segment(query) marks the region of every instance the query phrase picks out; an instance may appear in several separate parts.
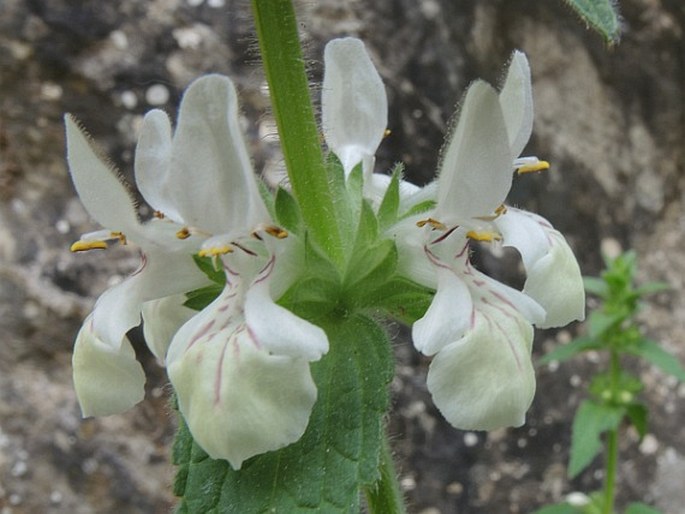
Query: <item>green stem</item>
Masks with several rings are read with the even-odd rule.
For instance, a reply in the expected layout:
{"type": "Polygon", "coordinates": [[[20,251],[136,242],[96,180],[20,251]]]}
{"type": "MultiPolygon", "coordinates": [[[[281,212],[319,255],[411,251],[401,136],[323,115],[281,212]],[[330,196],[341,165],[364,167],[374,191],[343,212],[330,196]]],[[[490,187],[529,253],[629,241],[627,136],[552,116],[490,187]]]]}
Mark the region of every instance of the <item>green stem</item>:
{"type": "Polygon", "coordinates": [[[365,494],[367,502],[368,510],[370,514],[406,514],[403,497],[402,493],[400,489],[389,443],[386,436],[384,435],[379,466],[380,473],[380,477],[378,481],[369,487],[365,488],[365,494]]]}
{"type": "MultiPolygon", "coordinates": [[[[603,514],[613,514],[614,510],[616,477],[618,460],[618,428],[609,431],[607,435],[607,443],[606,468],[604,483],[604,491],[603,514]]],[[[615,397],[619,385],[620,373],[620,361],[619,354],[616,350],[611,350],[610,357],[610,385],[613,398],[615,397]]]]}
{"type": "Polygon", "coordinates": [[[291,0],[252,0],[252,6],[262,59],[269,88],[274,115],[276,120],[285,161],[293,192],[297,199],[305,222],[313,239],[336,263],[341,264],[343,259],[341,237],[333,210],[334,200],[329,186],[322,153],[319,134],[310,97],[307,77],[299,39],[297,20],[291,0]]]}
{"type": "Polygon", "coordinates": [[[608,432],[607,441],[607,447],[606,470],[604,490],[603,514],[613,514],[614,510],[615,489],[615,485],[618,457],[618,430],[615,429],[608,432]]]}

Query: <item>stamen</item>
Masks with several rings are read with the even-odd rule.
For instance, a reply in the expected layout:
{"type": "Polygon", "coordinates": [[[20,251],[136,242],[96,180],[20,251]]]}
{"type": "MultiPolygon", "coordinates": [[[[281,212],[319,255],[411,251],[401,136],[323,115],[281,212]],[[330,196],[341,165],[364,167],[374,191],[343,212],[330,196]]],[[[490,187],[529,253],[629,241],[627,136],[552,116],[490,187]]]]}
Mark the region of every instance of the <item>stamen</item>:
{"type": "Polygon", "coordinates": [[[485,216],[480,216],[474,218],[483,221],[490,222],[496,219],[507,212],[507,207],[503,204],[500,205],[500,206],[496,208],[493,215],[485,216]]]}
{"type": "Polygon", "coordinates": [[[153,217],[159,219],[165,219],[166,215],[165,217],[164,213],[158,210],[155,210],[153,213],[153,217]]]}
{"type": "Polygon", "coordinates": [[[121,245],[127,245],[127,239],[125,235],[121,232],[117,231],[113,231],[112,233],[111,231],[111,237],[114,238],[118,239],[121,245]]]}
{"type": "Polygon", "coordinates": [[[97,249],[100,250],[108,249],[108,245],[106,241],[98,240],[96,241],[77,241],[72,244],[70,248],[70,251],[75,253],[97,249]]]}
{"type": "Polygon", "coordinates": [[[265,232],[273,237],[277,238],[278,239],[283,239],[287,237],[288,237],[288,232],[285,230],[279,227],[275,226],[269,226],[265,228],[265,232]]]}
{"type": "Polygon", "coordinates": [[[283,239],[288,237],[288,232],[284,229],[280,227],[273,225],[259,225],[251,234],[254,238],[259,240],[263,240],[259,232],[263,231],[269,235],[278,239],[283,239]]]}
{"type": "Polygon", "coordinates": [[[486,242],[501,241],[503,236],[495,232],[487,231],[468,231],[466,235],[469,239],[481,242],[486,242]]]}
{"type": "Polygon", "coordinates": [[[522,174],[542,171],[546,170],[550,168],[549,162],[545,161],[536,161],[534,162],[528,163],[518,167],[516,170],[518,174],[522,174]]]}
{"type": "Polygon", "coordinates": [[[184,240],[190,237],[191,233],[188,227],[183,227],[183,228],[176,232],[176,237],[181,240],[184,240]]]}
{"type": "Polygon", "coordinates": [[[432,218],[428,218],[425,220],[421,220],[416,223],[416,225],[420,228],[425,227],[423,226],[429,225],[434,229],[441,230],[445,230],[448,228],[444,224],[432,218]]]}
{"type": "Polygon", "coordinates": [[[234,250],[228,245],[222,245],[220,246],[211,247],[202,249],[197,253],[201,257],[213,257],[230,253],[234,250]]]}
{"type": "Polygon", "coordinates": [[[383,138],[385,138],[389,137],[392,133],[392,131],[388,128],[386,128],[383,135],[383,138]]]}

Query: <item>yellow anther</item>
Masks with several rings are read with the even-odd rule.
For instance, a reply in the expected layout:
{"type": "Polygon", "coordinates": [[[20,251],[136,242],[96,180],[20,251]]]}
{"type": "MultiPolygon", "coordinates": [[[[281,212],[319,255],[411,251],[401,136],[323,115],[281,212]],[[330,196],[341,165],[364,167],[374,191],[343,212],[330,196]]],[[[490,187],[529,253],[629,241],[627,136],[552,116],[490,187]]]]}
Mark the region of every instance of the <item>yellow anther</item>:
{"type": "Polygon", "coordinates": [[[269,226],[264,229],[266,233],[278,239],[283,239],[287,237],[288,237],[288,232],[285,230],[279,227],[275,226],[269,226]]]}
{"type": "Polygon", "coordinates": [[[432,218],[426,218],[428,219],[417,221],[416,225],[421,228],[427,225],[430,225],[433,229],[442,230],[446,230],[447,228],[444,224],[432,218]]]}
{"type": "Polygon", "coordinates": [[[507,210],[507,207],[503,204],[500,205],[500,206],[496,208],[495,213],[496,216],[498,217],[504,214],[506,214],[507,210]]]}
{"type": "Polygon", "coordinates": [[[214,257],[225,254],[232,253],[233,249],[228,245],[221,245],[223,246],[209,247],[211,248],[202,249],[197,253],[201,257],[214,257]]]}
{"type": "Polygon", "coordinates": [[[108,244],[104,241],[99,240],[97,241],[77,241],[72,244],[70,248],[70,252],[80,252],[92,250],[96,249],[103,250],[108,248],[108,244]]]}
{"type": "Polygon", "coordinates": [[[525,164],[517,168],[517,173],[522,174],[535,172],[542,171],[546,170],[550,168],[549,162],[545,161],[538,161],[529,164],[525,164]]]}
{"type": "Polygon", "coordinates": [[[127,239],[125,235],[121,232],[117,231],[113,231],[112,233],[111,231],[111,237],[114,238],[118,239],[121,245],[126,245],[127,243],[127,239]]]}
{"type": "Polygon", "coordinates": [[[498,241],[502,240],[501,235],[497,233],[488,231],[468,231],[466,235],[470,239],[481,242],[487,242],[498,241]]]}
{"type": "Polygon", "coordinates": [[[389,137],[392,133],[392,131],[388,128],[386,128],[383,135],[383,138],[385,138],[389,137]]]}
{"type": "Polygon", "coordinates": [[[176,237],[179,239],[184,240],[190,237],[191,234],[189,229],[187,227],[183,227],[183,228],[176,232],[176,237]]]}

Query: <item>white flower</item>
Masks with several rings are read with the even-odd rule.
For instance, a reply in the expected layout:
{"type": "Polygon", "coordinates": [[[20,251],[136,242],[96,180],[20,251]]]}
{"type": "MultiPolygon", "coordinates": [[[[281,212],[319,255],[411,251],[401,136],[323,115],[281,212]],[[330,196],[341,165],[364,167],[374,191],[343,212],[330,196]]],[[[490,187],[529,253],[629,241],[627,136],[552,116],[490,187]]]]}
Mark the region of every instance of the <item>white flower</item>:
{"type": "Polygon", "coordinates": [[[135,273],[100,296],[91,315],[85,321],[77,337],[73,360],[76,392],[84,415],[104,415],[120,412],[136,404],[144,395],[144,376],[126,337],[127,331],[140,323],[140,313],[144,302],[199,287],[206,283],[207,279],[197,268],[192,259],[192,240],[179,240],[175,234],[179,227],[158,218],[142,224],[138,219],[134,203],[125,187],[111,169],[98,158],[84,134],[71,117],[66,116],[68,160],[71,175],[82,202],[92,217],[107,229],[86,235],[71,248],[76,251],[107,247],[107,240],[117,239],[137,243],[141,249],[141,266],[135,273]]]}
{"type": "Polygon", "coordinates": [[[436,287],[436,294],[426,314],[413,325],[414,345],[423,353],[435,356],[428,373],[428,386],[439,409],[454,426],[465,429],[491,429],[504,426],[521,426],[536,390],[534,372],[531,362],[532,324],[543,327],[559,326],[584,317],[584,292],[579,267],[564,237],[540,216],[508,207],[503,204],[511,186],[513,169],[523,172],[546,169],[548,164],[535,158],[517,158],[529,138],[532,127],[532,98],[528,62],[522,53],[515,51],[501,93],[482,81],[472,83],[463,99],[458,121],[448,138],[443,154],[435,193],[436,207],[421,217],[404,220],[392,229],[398,245],[402,273],[427,286],[436,287]],[[473,240],[499,243],[516,248],[521,254],[527,274],[526,285],[521,293],[476,271],[469,262],[469,247],[473,240]],[[423,233],[419,235],[410,226],[418,220],[423,233]]]}
{"type": "MultiPolygon", "coordinates": [[[[239,126],[237,96],[230,79],[212,74],[191,83],[182,100],[177,127],[173,137],[168,117],[159,109],[146,115],[136,151],[136,180],[141,193],[161,218],[140,224],[130,197],[121,183],[96,156],[72,120],[67,118],[68,154],[70,168],[78,193],[91,215],[108,229],[107,236],[126,237],[142,246],[143,265],[140,271],[102,295],[78,336],[74,356],[74,380],[84,415],[103,415],[122,411],[143,399],[144,375],[124,334],[144,317],[147,342],[156,357],[164,359],[182,412],[196,441],[214,458],[226,458],[238,469],[245,458],[290,444],[300,438],[305,429],[317,393],[309,369],[309,362],[319,359],[329,348],[325,332],[277,305],[272,298],[291,283],[292,255],[300,256],[296,242],[279,241],[288,234],[274,225],[262,200],[239,126]],[[227,279],[223,293],[203,311],[195,314],[183,306],[183,293],[207,284],[208,280],[197,268],[191,255],[199,252],[223,264],[227,279]]],[[[89,236],[74,245],[76,250],[107,246],[101,239],[89,236]]]]}
{"type": "Polygon", "coordinates": [[[194,438],[212,458],[225,458],[237,470],[248,457],[280,448],[298,440],[303,434],[316,398],[316,388],[309,371],[309,362],[317,360],[328,350],[327,337],[322,330],[274,303],[269,288],[273,275],[276,258],[273,254],[253,255],[239,250],[223,257],[227,278],[226,288],[215,301],[180,328],[172,342],[167,357],[168,373],[177,394],[180,409],[190,427],[194,438]]]}

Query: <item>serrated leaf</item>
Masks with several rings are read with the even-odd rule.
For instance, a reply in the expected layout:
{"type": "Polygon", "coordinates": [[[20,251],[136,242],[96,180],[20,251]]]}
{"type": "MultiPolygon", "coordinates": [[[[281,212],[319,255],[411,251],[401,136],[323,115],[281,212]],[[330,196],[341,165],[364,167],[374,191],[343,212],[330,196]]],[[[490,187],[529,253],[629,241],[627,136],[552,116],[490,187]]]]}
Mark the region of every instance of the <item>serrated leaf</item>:
{"type": "Polygon", "coordinates": [[[566,503],[562,503],[560,504],[548,505],[540,509],[533,512],[532,514],[582,514],[582,510],[566,503]]]}
{"type": "Polygon", "coordinates": [[[302,230],[302,219],[299,207],[294,197],[286,190],[282,188],[278,188],[275,197],[274,204],[275,218],[280,225],[292,233],[299,234],[302,230]]]}
{"type": "Polygon", "coordinates": [[[663,514],[662,512],[641,502],[635,502],[630,504],[629,504],[625,511],[625,514],[663,514]]]}
{"type": "Polygon", "coordinates": [[[672,375],[681,381],[685,381],[685,369],[677,358],[665,350],[656,342],[646,339],[642,339],[636,344],[626,347],[626,352],[639,356],[643,358],[666,373],[672,375]]]}
{"type": "Polygon", "coordinates": [[[388,406],[387,388],[392,376],[392,356],[386,334],[374,322],[363,316],[353,316],[347,319],[322,322],[330,341],[330,351],[321,361],[312,365],[312,372],[318,388],[318,399],[311,416],[308,428],[301,440],[281,450],[257,456],[245,462],[240,471],[234,471],[226,461],[212,460],[193,442],[188,442],[189,434],[182,421],[178,439],[174,446],[174,461],[181,470],[173,491],[181,495],[180,512],[222,514],[267,513],[350,513],[359,511],[359,487],[373,483],[379,476],[378,467],[382,442],[382,418],[388,406]]]}
{"type": "Polygon", "coordinates": [[[614,1],[610,0],[567,0],[569,4],[584,21],[602,35],[608,43],[617,43],[620,33],[620,25],[618,12],[614,1]]]}
{"type": "Polygon", "coordinates": [[[604,298],[608,295],[608,288],[606,283],[600,278],[596,277],[591,277],[587,276],[583,278],[583,282],[585,290],[589,293],[604,298]]]}
{"type": "Polygon", "coordinates": [[[539,366],[548,364],[553,361],[563,362],[583,352],[601,348],[601,344],[593,339],[587,338],[578,338],[566,344],[562,344],[542,357],[537,361],[537,365],[539,366]]]}
{"type": "Polygon", "coordinates": [[[609,430],[617,429],[625,414],[625,409],[598,404],[587,399],[579,407],[574,418],[572,430],[571,453],[568,471],[569,477],[573,478],[589,465],[600,450],[602,446],[600,438],[601,434],[609,430]]]}
{"type": "Polygon", "coordinates": [[[647,434],[648,422],[648,411],[647,406],[637,403],[627,406],[627,416],[637,431],[641,439],[647,434]]]}

